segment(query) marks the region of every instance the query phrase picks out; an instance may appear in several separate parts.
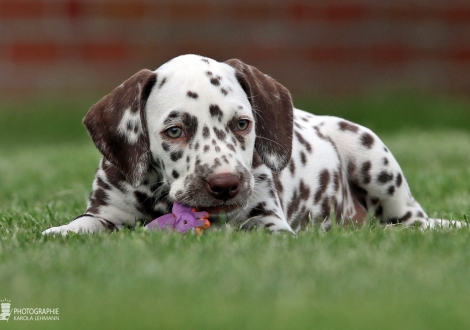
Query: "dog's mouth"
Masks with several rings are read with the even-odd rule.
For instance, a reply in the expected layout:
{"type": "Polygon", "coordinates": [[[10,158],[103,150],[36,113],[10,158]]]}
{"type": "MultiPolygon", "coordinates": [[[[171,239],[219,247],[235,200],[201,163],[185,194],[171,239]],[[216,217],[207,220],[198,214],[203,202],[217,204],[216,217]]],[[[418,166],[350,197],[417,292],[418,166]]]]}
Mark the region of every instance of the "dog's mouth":
{"type": "Polygon", "coordinates": [[[219,225],[228,223],[234,214],[230,212],[233,212],[239,208],[238,206],[230,205],[221,205],[223,206],[209,207],[201,207],[197,209],[200,211],[204,211],[209,213],[209,220],[211,224],[215,224],[219,225]]]}

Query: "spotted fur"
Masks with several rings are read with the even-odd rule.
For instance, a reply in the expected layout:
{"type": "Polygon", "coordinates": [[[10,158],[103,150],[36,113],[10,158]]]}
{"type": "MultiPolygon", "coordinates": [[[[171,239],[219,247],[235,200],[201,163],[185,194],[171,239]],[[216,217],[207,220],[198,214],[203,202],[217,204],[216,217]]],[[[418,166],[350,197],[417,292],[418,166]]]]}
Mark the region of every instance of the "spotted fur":
{"type": "Polygon", "coordinates": [[[222,63],[195,55],[184,55],[174,59],[154,71],[142,70],[130,78],[91,108],[84,121],[94,143],[103,156],[98,167],[85,213],[66,225],[48,229],[43,233],[92,232],[103,230],[114,231],[141,222],[145,223],[169,212],[174,201],[211,212],[211,220],[217,224],[217,213],[227,213],[228,224],[245,229],[260,227],[274,232],[285,231],[294,233],[316,223],[328,228],[332,219],[342,222],[362,222],[368,212],[384,223],[411,225],[418,222],[428,228],[449,222],[430,219],[412,196],[400,167],[382,141],[369,129],[336,117],[316,116],[294,108],[288,90],[269,76],[236,59],[222,63]]]}

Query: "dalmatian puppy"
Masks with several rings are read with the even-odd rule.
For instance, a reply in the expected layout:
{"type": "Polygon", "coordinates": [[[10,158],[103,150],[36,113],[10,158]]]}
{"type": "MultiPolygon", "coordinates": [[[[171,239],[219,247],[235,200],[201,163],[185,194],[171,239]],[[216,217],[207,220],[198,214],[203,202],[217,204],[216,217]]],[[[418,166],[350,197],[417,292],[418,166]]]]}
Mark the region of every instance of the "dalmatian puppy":
{"type": "Polygon", "coordinates": [[[342,223],[354,222],[360,223],[371,213],[382,223],[410,225],[418,223],[427,228],[450,224],[444,220],[430,219],[412,196],[399,164],[381,140],[367,128],[340,118],[315,115],[293,108],[290,92],[279,83],[255,68],[235,59],[222,63],[196,55],[184,55],[167,62],[155,71],[143,70],[135,74],[90,109],[84,121],[94,143],[103,156],[98,167],[86,211],[68,224],[44,230],[44,234],[65,234],[69,232],[87,232],[112,231],[135,226],[137,222],[145,223],[170,212],[174,201],[209,213],[214,225],[223,213],[229,224],[245,229],[266,228],[273,232],[285,231],[294,233],[316,222],[328,228],[332,218],[342,223]]]}

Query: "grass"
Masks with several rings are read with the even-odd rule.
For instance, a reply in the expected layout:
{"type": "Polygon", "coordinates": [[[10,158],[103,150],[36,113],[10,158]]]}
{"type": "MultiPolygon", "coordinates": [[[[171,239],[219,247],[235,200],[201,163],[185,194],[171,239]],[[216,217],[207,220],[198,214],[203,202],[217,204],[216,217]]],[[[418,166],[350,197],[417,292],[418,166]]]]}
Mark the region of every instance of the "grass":
{"type": "MultiPolygon", "coordinates": [[[[468,308],[470,301],[470,233],[468,229],[423,232],[413,229],[367,226],[360,229],[334,227],[328,234],[314,229],[299,234],[298,238],[287,236],[273,236],[263,232],[211,231],[199,237],[165,233],[149,233],[142,228],[101,235],[72,235],[68,237],[43,237],[39,232],[52,225],[64,224],[83,211],[99,157],[79,121],[92,102],[71,100],[62,102],[44,100],[20,105],[6,104],[0,107],[0,180],[0,298],[10,299],[13,307],[60,308],[60,321],[11,321],[1,327],[32,329],[136,328],[181,329],[283,329],[287,328],[348,329],[416,329],[469,328],[468,308]]],[[[378,97],[337,101],[299,101],[300,106],[316,113],[338,114],[367,125],[378,132],[401,164],[415,197],[432,216],[463,219],[470,214],[470,126],[468,122],[470,102],[439,97],[387,95],[378,97]]]]}

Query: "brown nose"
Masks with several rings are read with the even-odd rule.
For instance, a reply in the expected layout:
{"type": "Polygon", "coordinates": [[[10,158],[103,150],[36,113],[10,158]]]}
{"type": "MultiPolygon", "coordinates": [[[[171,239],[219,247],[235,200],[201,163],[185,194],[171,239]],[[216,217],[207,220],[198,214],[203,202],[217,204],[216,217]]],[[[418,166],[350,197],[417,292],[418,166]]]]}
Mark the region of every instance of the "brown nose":
{"type": "Polygon", "coordinates": [[[237,175],[231,174],[219,174],[214,176],[207,182],[206,189],[214,198],[225,201],[235,197],[239,193],[240,187],[240,181],[237,175]]]}

